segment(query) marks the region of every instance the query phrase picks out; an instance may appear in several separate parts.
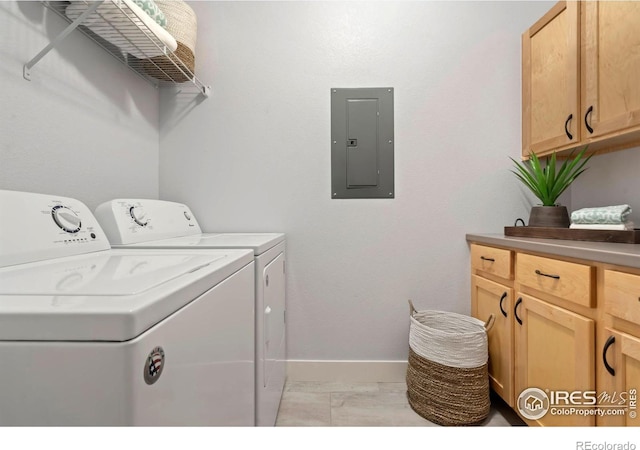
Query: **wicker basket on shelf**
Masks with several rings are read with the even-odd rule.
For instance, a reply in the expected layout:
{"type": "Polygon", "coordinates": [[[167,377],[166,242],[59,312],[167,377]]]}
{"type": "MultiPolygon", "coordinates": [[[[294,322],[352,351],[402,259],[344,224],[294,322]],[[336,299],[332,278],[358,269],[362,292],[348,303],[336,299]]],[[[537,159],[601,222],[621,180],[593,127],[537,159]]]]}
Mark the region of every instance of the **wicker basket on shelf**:
{"type": "Polygon", "coordinates": [[[164,14],[167,20],[166,30],[177,40],[177,49],[172,55],[162,56],[151,58],[143,62],[143,69],[145,73],[154,78],[161,80],[181,83],[191,80],[195,72],[195,51],[197,35],[197,18],[192,8],[183,1],[179,0],[157,0],[155,2],[164,14]]]}

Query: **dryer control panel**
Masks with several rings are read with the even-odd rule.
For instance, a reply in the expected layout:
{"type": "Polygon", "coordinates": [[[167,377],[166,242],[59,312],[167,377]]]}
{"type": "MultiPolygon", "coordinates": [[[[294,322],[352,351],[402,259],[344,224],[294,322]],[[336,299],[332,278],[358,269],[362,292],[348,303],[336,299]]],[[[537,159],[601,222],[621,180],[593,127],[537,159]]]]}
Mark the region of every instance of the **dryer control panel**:
{"type": "Polygon", "coordinates": [[[101,227],[87,206],[76,199],[52,195],[0,190],[0,209],[3,213],[3,217],[0,221],[0,267],[105,250],[109,249],[110,245],[101,227]]]}
{"type": "Polygon", "coordinates": [[[114,199],[98,206],[95,211],[95,216],[103,228],[109,240],[112,245],[126,245],[171,238],[201,234],[201,229],[191,210],[185,204],[167,201],[148,199],[114,199]]]}

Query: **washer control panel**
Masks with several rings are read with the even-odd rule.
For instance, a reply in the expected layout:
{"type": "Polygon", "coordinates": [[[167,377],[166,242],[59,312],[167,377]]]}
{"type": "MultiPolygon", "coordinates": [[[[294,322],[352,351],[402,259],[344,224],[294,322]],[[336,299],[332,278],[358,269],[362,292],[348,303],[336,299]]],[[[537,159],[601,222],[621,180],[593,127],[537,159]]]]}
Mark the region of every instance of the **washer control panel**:
{"type": "Polygon", "coordinates": [[[150,199],[114,199],[98,206],[95,211],[95,215],[105,232],[112,245],[121,245],[136,244],[156,240],[200,234],[201,230],[191,210],[184,204],[173,202],[150,199]]]}
{"type": "Polygon", "coordinates": [[[76,199],[52,195],[0,190],[0,209],[9,212],[18,220],[0,220],[0,267],[110,249],[110,245],[98,222],[86,205],[76,199]]]}
{"type": "Polygon", "coordinates": [[[61,204],[52,207],[51,214],[55,223],[64,231],[68,233],[78,233],[81,229],[81,220],[77,213],[68,207],[61,204]]]}

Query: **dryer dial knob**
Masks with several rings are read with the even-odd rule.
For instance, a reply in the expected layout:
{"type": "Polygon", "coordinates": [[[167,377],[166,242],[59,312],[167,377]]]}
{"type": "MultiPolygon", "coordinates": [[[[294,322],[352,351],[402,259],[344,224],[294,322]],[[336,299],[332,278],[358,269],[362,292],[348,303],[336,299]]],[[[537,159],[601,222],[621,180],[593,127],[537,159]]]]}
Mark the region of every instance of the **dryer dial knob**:
{"type": "Polygon", "coordinates": [[[184,211],[184,215],[187,220],[191,220],[192,217],[191,214],[188,213],[190,212],[184,211]]]}
{"type": "Polygon", "coordinates": [[[52,217],[57,226],[67,233],[77,233],[81,228],[81,221],[80,217],[68,207],[61,205],[57,205],[51,210],[52,217]]]}
{"type": "Polygon", "coordinates": [[[131,216],[135,223],[141,226],[145,226],[148,224],[148,220],[146,218],[146,214],[143,208],[139,206],[131,206],[129,210],[129,212],[131,216]]]}

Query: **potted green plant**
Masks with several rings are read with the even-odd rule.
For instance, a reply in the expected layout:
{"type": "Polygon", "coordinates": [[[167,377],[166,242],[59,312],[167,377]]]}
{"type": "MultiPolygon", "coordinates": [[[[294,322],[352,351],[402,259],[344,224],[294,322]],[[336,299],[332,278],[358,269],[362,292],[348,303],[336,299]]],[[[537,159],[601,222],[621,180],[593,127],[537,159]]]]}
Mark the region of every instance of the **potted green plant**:
{"type": "Polygon", "coordinates": [[[576,178],[586,170],[585,165],[593,155],[583,158],[588,147],[585,147],[573,158],[574,150],[570,153],[558,170],[556,164],[557,160],[555,151],[548,157],[544,168],[540,160],[534,153],[530,154],[528,161],[519,162],[511,158],[515,165],[515,170],[511,170],[533,194],[543,203],[539,206],[532,206],[528,226],[535,227],[569,227],[570,223],[567,207],[556,204],[558,198],[571,184],[576,178]]]}

